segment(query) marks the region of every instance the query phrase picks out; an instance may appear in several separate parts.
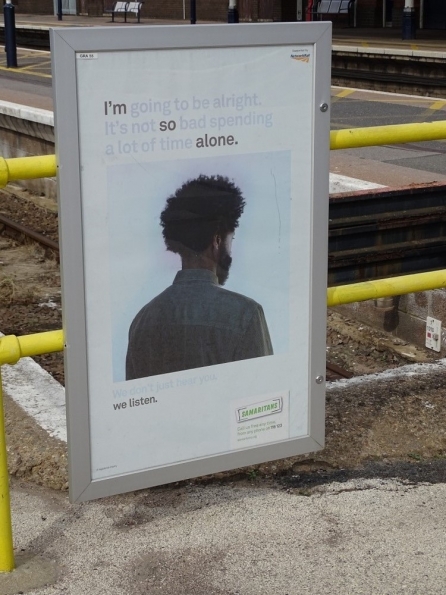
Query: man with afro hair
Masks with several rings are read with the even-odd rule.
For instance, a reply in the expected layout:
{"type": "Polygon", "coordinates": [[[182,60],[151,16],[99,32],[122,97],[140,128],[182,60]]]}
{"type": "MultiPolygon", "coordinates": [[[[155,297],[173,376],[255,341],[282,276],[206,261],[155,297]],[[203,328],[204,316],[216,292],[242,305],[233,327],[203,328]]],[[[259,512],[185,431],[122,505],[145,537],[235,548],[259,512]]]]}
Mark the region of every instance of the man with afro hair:
{"type": "Polygon", "coordinates": [[[225,176],[200,176],[182,185],[167,201],[161,216],[162,232],[167,249],[181,256],[182,268],[174,279],[173,284],[143,307],[130,325],[126,365],[126,379],[128,380],[274,354],[262,307],[252,299],[222,288],[228,277],[232,261],[231,252],[232,241],[245,205],[240,189],[225,176]]]}

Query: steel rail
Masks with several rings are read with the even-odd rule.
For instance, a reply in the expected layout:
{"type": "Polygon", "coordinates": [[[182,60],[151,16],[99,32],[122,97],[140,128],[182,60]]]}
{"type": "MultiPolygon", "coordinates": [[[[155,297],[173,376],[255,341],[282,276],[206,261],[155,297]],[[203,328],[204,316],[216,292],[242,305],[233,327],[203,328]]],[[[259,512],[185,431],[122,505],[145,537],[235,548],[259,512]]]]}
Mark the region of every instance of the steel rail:
{"type": "Polygon", "coordinates": [[[3,225],[9,228],[34,240],[40,244],[53,250],[59,253],[59,245],[57,241],[52,240],[44,235],[29,228],[20,223],[16,222],[1,214],[0,215],[0,226],[3,225]]]}
{"type": "MultiPolygon", "coordinates": [[[[335,150],[392,144],[401,144],[446,139],[446,120],[430,123],[418,123],[337,130],[330,131],[330,149],[335,150]]],[[[55,154],[46,156],[11,158],[7,159],[0,157],[0,188],[4,187],[10,182],[15,180],[51,177],[56,176],[57,167],[55,154]]]]}
{"type": "MultiPolygon", "coordinates": [[[[340,378],[348,379],[352,377],[354,375],[336,364],[327,361],[326,364],[326,369],[330,372],[332,377],[334,377],[333,380],[339,379],[335,377],[337,376],[340,378]]],[[[327,381],[329,380],[327,377],[327,381]]]]}

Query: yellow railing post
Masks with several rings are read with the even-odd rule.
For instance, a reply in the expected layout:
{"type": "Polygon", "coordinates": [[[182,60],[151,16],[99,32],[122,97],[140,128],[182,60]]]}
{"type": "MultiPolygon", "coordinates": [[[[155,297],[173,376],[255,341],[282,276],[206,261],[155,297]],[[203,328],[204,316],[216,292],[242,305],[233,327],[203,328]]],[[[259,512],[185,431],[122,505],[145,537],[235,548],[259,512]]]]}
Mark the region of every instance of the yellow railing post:
{"type": "Polygon", "coordinates": [[[14,559],[12,529],[10,503],[9,486],[7,462],[6,440],[4,419],[3,396],[1,373],[1,365],[0,367],[0,572],[10,572],[15,568],[14,559]]]}
{"type": "Polygon", "coordinates": [[[0,338],[0,572],[11,572],[15,566],[14,559],[12,529],[9,486],[5,429],[3,401],[3,393],[1,375],[1,365],[6,363],[15,364],[20,358],[58,351],[62,351],[64,346],[63,331],[58,330],[19,337],[12,335],[0,338]]]}

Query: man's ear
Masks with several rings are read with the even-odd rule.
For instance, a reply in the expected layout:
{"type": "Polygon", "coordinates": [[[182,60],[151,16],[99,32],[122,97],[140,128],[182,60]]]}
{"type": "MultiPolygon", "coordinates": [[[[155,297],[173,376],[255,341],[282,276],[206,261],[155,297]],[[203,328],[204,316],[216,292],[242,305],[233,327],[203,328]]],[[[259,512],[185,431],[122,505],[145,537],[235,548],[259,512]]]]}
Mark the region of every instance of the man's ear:
{"type": "Polygon", "coordinates": [[[222,243],[222,239],[220,234],[215,234],[213,237],[211,247],[212,253],[212,257],[215,262],[216,260],[217,262],[220,249],[222,243]]]}

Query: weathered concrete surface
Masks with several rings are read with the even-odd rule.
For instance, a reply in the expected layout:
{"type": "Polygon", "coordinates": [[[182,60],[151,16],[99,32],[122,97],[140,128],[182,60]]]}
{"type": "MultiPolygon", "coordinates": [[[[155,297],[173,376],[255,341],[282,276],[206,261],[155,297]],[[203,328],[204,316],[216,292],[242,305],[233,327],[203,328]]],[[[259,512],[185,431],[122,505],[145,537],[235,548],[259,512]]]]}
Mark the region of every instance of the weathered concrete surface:
{"type": "MultiPolygon", "coordinates": [[[[32,593],[36,595],[250,595],[321,595],[342,593],[354,595],[441,595],[446,589],[446,541],[444,537],[446,485],[444,378],[445,361],[424,366],[410,366],[367,377],[355,378],[331,385],[328,390],[327,448],[312,459],[289,461],[281,477],[274,462],[251,472],[252,480],[234,481],[227,475],[214,476],[209,486],[195,481],[131,493],[79,505],[69,505],[66,492],[49,490],[16,478],[12,480],[12,512],[17,571],[0,576],[0,594],[32,593]],[[410,452],[412,462],[394,460],[410,452]],[[339,411],[335,403],[345,403],[339,411]]],[[[51,466],[63,477],[66,459],[52,460],[60,442],[41,428],[16,403],[6,399],[10,454],[22,452],[22,464],[34,478],[45,469],[45,481],[58,479],[51,466]]]]}
{"type": "Polygon", "coordinates": [[[69,505],[64,494],[13,482],[12,501],[16,551],[27,556],[28,571],[24,572],[20,563],[13,575],[0,575],[0,593],[30,592],[30,574],[35,576],[34,595],[131,595],[278,595],[343,593],[358,595],[439,595],[445,592],[446,578],[444,526],[446,522],[446,484],[418,485],[396,480],[356,480],[343,483],[332,483],[302,492],[295,488],[242,486],[185,486],[174,489],[154,489],[80,505],[69,505]],[[48,586],[41,587],[42,571],[47,573],[48,586]],[[20,585],[21,573],[27,580],[20,585]]]}
{"type": "Polygon", "coordinates": [[[333,309],[343,315],[365,323],[375,328],[390,333],[394,336],[420,347],[425,347],[426,327],[426,321],[428,316],[442,321],[441,344],[441,350],[438,355],[444,357],[446,353],[446,289],[438,289],[432,291],[396,296],[392,299],[390,308],[381,308],[377,300],[372,300],[339,306],[333,309]]]}
{"type": "MultiPolygon", "coordinates": [[[[11,158],[50,154],[54,154],[54,122],[53,113],[44,109],[32,108],[5,101],[0,101],[0,155],[5,158],[11,158]]],[[[56,200],[56,181],[52,178],[46,178],[15,182],[23,187],[39,194],[43,194],[49,198],[56,200]]]]}

